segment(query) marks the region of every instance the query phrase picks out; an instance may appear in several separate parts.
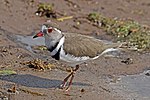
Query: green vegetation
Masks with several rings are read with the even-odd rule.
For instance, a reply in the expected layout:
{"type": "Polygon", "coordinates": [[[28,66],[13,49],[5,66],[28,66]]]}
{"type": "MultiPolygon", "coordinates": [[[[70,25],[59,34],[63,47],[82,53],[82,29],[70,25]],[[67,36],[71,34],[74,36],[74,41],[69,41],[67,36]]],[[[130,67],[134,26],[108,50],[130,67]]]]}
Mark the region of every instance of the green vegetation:
{"type": "Polygon", "coordinates": [[[41,16],[45,16],[49,18],[49,17],[56,18],[56,16],[57,18],[56,13],[53,8],[54,5],[47,3],[40,3],[38,6],[38,8],[36,12],[36,15],[41,16]]]}
{"type": "Polygon", "coordinates": [[[88,16],[88,19],[93,22],[98,22],[99,20],[103,18],[99,13],[94,13],[96,12],[92,13],[91,12],[88,16]]]}
{"type": "Polygon", "coordinates": [[[105,30],[108,34],[115,36],[117,41],[127,42],[128,43],[128,47],[131,48],[136,48],[138,50],[150,50],[150,28],[147,26],[140,25],[138,22],[131,20],[124,20],[109,18],[105,17],[98,13],[90,13],[87,18],[89,20],[93,23],[98,27],[100,27],[105,30]]]}
{"type": "Polygon", "coordinates": [[[9,75],[16,74],[18,73],[12,70],[0,70],[0,75],[9,75]]]}

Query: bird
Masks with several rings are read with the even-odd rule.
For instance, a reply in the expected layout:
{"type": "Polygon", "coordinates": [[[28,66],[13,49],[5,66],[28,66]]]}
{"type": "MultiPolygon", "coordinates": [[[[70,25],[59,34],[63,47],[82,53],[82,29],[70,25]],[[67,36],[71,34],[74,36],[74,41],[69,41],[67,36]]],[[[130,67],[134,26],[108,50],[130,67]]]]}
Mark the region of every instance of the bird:
{"type": "Polygon", "coordinates": [[[67,91],[69,90],[73,80],[74,76],[74,75],[79,68],[79,65],[88,61],[93,60],[98,58],[104,54],[112,51],[118,50],[117,48],[121,47],[121,43],[106,43],[103,41],[99,39],[97,39],[91,36],[85,35],[83,35],[79,33],[63,32],[59,29],[49,24],[43,24],[41,29],[40,32],[39,32],[33,36],[33,38],[42,37],[46,38],[45,39],[45,44],[47,48],[50,53],[51,57],[57,60],[61,60],[71,64],[73,67],[74,68],[68,76],[64,78],[63,82],[60,86],[60,88],[64,89],[67,91]],[[67,82],[70,77],[70,81],[67,87],[67,82]]]}

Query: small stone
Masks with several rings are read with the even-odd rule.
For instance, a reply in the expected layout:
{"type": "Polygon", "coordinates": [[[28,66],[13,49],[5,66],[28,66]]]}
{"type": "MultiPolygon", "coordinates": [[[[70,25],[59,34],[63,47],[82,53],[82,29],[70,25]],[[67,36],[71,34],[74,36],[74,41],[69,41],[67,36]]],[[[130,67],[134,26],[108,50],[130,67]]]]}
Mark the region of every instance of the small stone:
{"type": "Polygon", "coordinates": [[[132,64],[133,64],[133,59],[132,58],[128,58],[120,62],[127,64],[127,65],[132,64]]]}
{"type": "Polygon", "coordinates": [[[84,90],[82,87],[81,92],[85,92],[85,88],[84,90]]]}
{"type": "Polygon", "coordinates": [[[5,97],[0,97],[0,100],[9,100],[8,97],[4,96],[5,97]]]}

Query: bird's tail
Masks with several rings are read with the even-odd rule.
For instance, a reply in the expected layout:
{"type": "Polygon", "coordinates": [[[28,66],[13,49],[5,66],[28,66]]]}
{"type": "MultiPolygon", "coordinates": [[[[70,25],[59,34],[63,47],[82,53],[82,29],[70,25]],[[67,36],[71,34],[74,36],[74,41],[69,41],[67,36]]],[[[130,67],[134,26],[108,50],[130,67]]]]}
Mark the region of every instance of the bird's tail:
{"type": "Polygon", "coordinates": [[[103,55],[110,52],[117,52],[123,49],[120,48],[124,47],[122,46],[128,44],[124,42],[122,43],[110,43],[106,45],[106,49],[100,54],[103,55]]]}

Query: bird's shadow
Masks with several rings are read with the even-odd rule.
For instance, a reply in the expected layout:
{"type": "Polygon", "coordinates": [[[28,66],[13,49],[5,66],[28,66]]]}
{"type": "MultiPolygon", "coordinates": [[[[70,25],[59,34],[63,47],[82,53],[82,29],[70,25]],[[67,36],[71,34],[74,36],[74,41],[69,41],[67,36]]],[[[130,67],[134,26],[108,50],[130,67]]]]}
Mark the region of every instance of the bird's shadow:
{"type": "MultiPolygon", "coordinates": [[[[28,74],[24,74],[22,75],[12,75],[0,76],[0,80],[4,80],[10,82],[17,83],[15,84],[22,85],[27,87],[40,88],[56,88],[60,86],[62,82],[61,80],[52,79],[48,79],[35,76],[28,74]]],[[[90,86],[90,84],[83,83],[79,82],[73,82],[73,85],[86,86],[90,86]]]]}

